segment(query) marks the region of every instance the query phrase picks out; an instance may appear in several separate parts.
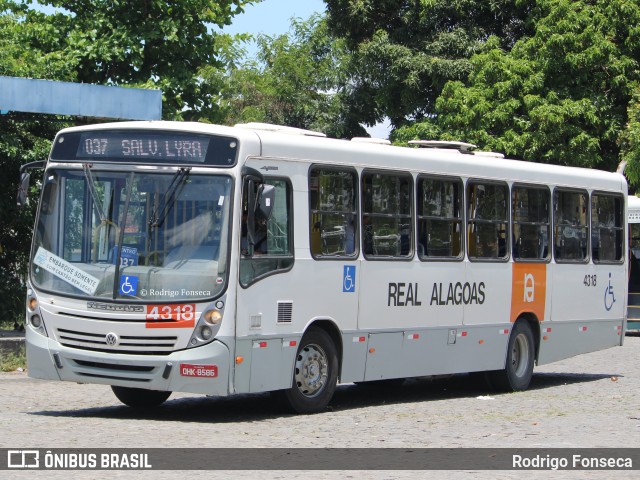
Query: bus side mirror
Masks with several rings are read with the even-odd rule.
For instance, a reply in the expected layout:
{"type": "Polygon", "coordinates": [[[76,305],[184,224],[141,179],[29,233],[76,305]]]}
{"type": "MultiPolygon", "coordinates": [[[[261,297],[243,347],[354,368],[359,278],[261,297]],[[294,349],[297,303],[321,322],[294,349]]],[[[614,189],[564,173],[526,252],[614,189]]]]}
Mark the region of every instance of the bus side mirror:
{"type": "Polygon", "coordinates": [[[46,164],[45,160],[41,161],[36,161],[25,164],[20,167],[20,172],[21,176],[16,200],[18,208],[22,208],[26,203],[28,197],[28,193],[30,181],[30,173],[26,170],[33,168],[44,168],[46,164]]]}
{"type": "Polygon", "coordinates": [[[25,205],[28,197],[28,193],[30,181],[30,173],[24,171],[21,175],[20,183],[18,188],[17,201],[17,205],[20,209],[25,205]]]}
{"type": "Polygon", "coordinates": [[[275,188],[273,185],[261,184],[258,189],[258,193],[255,208],[255,218],[258,220],[268,220],[272,213],[275,196],[275,188]]]}

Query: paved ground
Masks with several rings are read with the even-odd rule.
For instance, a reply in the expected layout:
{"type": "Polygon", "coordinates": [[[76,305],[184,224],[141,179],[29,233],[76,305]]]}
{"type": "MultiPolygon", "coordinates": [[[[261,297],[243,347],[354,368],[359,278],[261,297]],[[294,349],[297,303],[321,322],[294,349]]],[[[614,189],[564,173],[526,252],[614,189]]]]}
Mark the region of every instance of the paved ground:
{"type": "MultiPolygon", "coordinates": [[[[389,390],[346,385],[340,386],[328,412],[312,416],[285,415],[267,394],[217,398],[175,394],[159,409],[142,413],[121,405],[107,387],[35,380],[22,373],[0,374],[0,448],[119,447],[502,447],[640,447],[640,336],[627,337],[624,346],[580,356],[536,369],[529,391],[510,394],[494,394],[465,376],[433,381],[407,381],[403,386],[389,390]]],[[[311,472],[311,478],[500,478],[548,478],[548,472],[477,472],[473,473],[437,472],[311,472]]],[[[301,478],[301,472],[235,472],[225,475],[220,472],[191,472],[181,477],[237,478],[301,478]]],[[[555,472],[554,478],[634,478],[629,472],[555,472]]],[[[76,472],[75,478],[131,478],[129,472],[76,472]]],[[[137,478],[175,478],[179,472],[141,472],[137,478]]],[[[71,478],[67,472],[27,472],[43,478],[71,478]]]]}

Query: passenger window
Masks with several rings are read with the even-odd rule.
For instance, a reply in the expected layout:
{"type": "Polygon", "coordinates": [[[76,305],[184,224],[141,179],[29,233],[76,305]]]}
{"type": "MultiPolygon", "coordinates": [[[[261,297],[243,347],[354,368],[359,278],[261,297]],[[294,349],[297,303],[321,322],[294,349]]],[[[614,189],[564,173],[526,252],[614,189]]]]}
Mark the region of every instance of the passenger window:
{"type": "Polygon", "coordinates": [[[512,189],[512,201],[513,221],[512,254],[515,261],[524,261],[547,260],[550,255],[549,243],[550,235],[550,192],[547,188],[518,186],[512,189]]]}
{"type": "Polygon", "coordinates": [[[588,225],[587,221],[588,197],[587,192],[556,190],[554,194],[554,254],[557,261],[583,262],[588,259],[587,245],[588,241],[588,225]]]}
{"type": "Polygon", "coordinates": [[[507,184],[489,183],[482,183],[470,180],[467,187],[468,253],[470,259],[493,260],[506,260],[508,256],[507,240],[508,236],[508,188],[507,184]]]}
{"type": "Polygon", "coordinates": [[[593,261],[597,263],[617,263],[623,260],[624,245],[623,216],[623,199],[619,196],[603,194],[593,194],[591,204],[591,220],[592,254],[593,261]]]}
{"type": "Polygon", "coordinates": [[[292,188],[289,182],[283,179],[265,178],[265,184],[275,186],[275,194],[271,214],[267,221],[256,216],[253,252],[251,255],[247,237],[248,199],[249,190],[246,181],[244,186],[243,199],[243,214],[241,224],[241,246],[240,279],[242,285],[247,286],[264,276],[282,271],[290,270],[294,262],[292,237],[293,238],[292,188]]]}
{"type": "Polygon", "coordinates": [[[418,182],[418,235],[417,248],[419,257],[424,260],[431,258],[462,258],[461,234],[462,230],[462,193],[463,189],[461,180],[455,179],[433,178],[419,177],[418,182]]]}
{"type": "Polygon", "coordinates": [[[412,177],[407,174],[396,174],[376,172],[365,172],[362,177],[362,193],[363,197],[362,216],[362,246],[364,254],[367,258],[386,257],[407,258],[411,256],[412,248],[413,223],[412,218],[412,177]]]}
{"type": "Polygon", "coordinates": [[[310,227],[310,242],[311,252],[314,257],[352,257],[357,255],[357,244],[356,240],[358,231],[357,218],[357,200],[358,196],[356,171],[333,168],[314,168],[310,173],[309,181],[310,227]]]}

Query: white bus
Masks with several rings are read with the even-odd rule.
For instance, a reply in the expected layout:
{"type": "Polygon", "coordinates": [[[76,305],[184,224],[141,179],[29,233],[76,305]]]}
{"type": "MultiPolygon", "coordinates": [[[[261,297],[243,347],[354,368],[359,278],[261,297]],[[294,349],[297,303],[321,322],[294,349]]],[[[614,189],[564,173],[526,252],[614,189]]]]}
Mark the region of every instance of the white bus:
{"type": "Polygon", "coordinates": [[[628,198],[628,208],[629,242],[630,246],[629,257],[629,278],[628,295],[627,318],[627,331],[636,331],[640,330],[640,198],[631,194],[628,198]]]}
{"type": "Polygon", "coordinates": [[[534,365],[623,344],[627,293],[626,214],[627,183],[621,174],[508,160],[498,155],[473,151],[468,144],[418,141],[414,148],[398,147],[373,141],[329,139],[318,133],[257,123],[227,127],[192,123],[130,122],[68,128],[57,134],[45,170],[33,241],[27,300],[27,358],[30,377],[110,385],[122,403],[140,407],[161,404],[174,391],[220,396],[238,393],[276,391],[295,412],[308,413],[324,410],[339,382],[363,382],[484,371],[494,387],[505,391],[527,389],[534,365]]]}

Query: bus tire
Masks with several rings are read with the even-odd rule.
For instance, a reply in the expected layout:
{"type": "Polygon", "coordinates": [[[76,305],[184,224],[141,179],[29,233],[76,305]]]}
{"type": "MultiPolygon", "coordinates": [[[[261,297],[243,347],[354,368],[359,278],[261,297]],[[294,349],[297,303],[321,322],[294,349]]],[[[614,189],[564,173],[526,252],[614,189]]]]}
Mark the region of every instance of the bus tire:
{"type": "Polygon", "coordinates": [[[151,407],[155,407],[160,405],[169,398],[172,392],[166,391],[161,391],[127,387],[111,386],[113,392],[118,399],[124,404],[134,408],[151,407]]]}
{"type": "Polygon", "coordinates": [[[296,354],[293,375],[293,382],[291,388],[279,392],[284,403],[295,412],[303,414],[317,413],[324,410],[332,398],[336,388],[338,372],[338,356],[336,347],[328,333],[318,327],[311,327],[303,336],[296,354]]]}
{"type": "Polygon", "coordinates": [[[521,320],[516,322],[510,336],[508,346],[506,364],[503,370],[488,372],[487,377],[490,384],[498,391],[510,392],[526,390],[530,383],[533,371],[535,356],[535,345],[534,336],[528,321],[521,320]]]}

